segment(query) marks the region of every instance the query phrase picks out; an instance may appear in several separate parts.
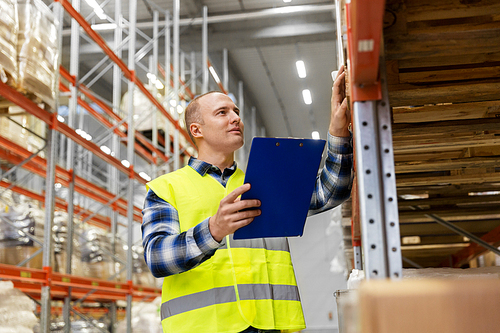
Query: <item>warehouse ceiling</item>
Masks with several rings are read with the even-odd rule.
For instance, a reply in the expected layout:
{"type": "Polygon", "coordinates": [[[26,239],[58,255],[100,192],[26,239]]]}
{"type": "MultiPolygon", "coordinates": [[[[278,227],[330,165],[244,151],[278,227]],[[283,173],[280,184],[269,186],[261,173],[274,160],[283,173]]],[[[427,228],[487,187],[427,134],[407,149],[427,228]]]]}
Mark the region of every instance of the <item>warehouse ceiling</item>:
{"type": "MultiPolygon", "coordinates": [[[[201,60],[202,34],[201,21],[204,6],[208,7],[208,42],[209,58],[221,77],[223,70],[222,66],[223,49],[227,49],[230,75],[229,91],[238,97],[238,82],[242,80],[245,93],[245,106],[255,106],[257,113],[258,125],[265,128],[266,135],[286,137],[290,136],[310,138],[313,131],[318,131],[325,140],[328,127],[332,78],[330,74],[336,67],[334,4],[332,0],[320,0],[316,1],[296,0],[286,3],[281,0],[182,0],[180,6],[180,48],[188,56],[195,51],[198,67],[201,60]],[[299,79],[295,64],[296,60],[303,60],[307,71],[307,78],[299,79]],[[303,89],[310,89],[312,97],[312,105],[305,105],[302,95],[303,89]]],[[[152,37],[153,12],[158,9],[160,31],[165,27],[165,11],[173,12],[173,1],[137,0],[137,27],[152,37]]],[[[82,34],[80,40],[80,77],[82,77],[104,57],[102,50],[82,34]]],[[[91,23],[98,24],[114,22],[115,2],[111,1],[98,1],[108,18],[104,20],[98,18],[87,2],[81,1],[81,14],[91,23]]],[[[111,101],[112,71],[108,68],[101,81],[95,84],[94,91],[111,101]]],[[[63,66],[69,67],[70,41],[70,19],[66,14],[64,25],[63,66]]],[[[113,30],[99,30],[100,35],[113,47],[113,30]]],[[[164,36],[159,37],[159,62],[164,64],[164,36]]],[[[129,19],[129,1],[121,1],[123,18],[129,19]]],[[[147,40],[137,35],[137,50],[145,45],[147,40]]],[[[105,69],[109,61],[100,67],[94,76],[105,69]]],[[[123,50],[123,58],[127,64],[127,46],[123,50]]],[[[198,80],[201,81],[201,72],[198,68],[198,80]]],[[[147,56],[141,60],[147,66],[147,56]]],[[[85,83],[89,83],[93,77],[89,77],[85,83]]]]}

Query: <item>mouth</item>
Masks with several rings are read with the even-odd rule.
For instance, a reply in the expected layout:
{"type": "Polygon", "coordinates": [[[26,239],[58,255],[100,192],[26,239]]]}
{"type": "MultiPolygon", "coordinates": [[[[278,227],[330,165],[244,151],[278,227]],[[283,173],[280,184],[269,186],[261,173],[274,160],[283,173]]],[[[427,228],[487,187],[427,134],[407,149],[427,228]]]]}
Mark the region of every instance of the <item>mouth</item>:
{"type": "Polygon", "coordinates": [[[241,129],[239,128],[234,128],[229,131],[231,133],[237,133],[241,134],[241,129]]]}

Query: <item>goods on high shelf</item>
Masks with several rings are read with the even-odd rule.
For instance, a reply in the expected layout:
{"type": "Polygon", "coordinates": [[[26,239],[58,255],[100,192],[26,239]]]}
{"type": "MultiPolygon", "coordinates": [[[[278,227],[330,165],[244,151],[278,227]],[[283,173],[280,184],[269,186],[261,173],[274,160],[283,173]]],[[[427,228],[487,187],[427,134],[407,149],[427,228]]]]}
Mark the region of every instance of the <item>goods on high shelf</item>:
{"type": "Polygon", "coordinates": [[[18,60],[19,80],[18,89],[24,93],[32,93],[39,97],[43,102],[54,108],[55,104],[55,98],[58,58],[59,54],[58,52],[57,21],[49,8],[41,0],[22,0],[18,2],[19,29],[17,46],[18,60]]]}
{"type": "Polygon", "coordinates": [[[0,78],[2,82],[10,84],[12,86],[16,86],[18,78],[17,53],[18,30],[19,28],[18,24],[17,5],[16,1],[8,0],[1,0],[0,3],[0,78]]]}
{"type": "Polygon", "coordinates": [[[20,291],[14,288],[12,281],[0,281],[0,331],[3,332],[29,333],[33,333],[33,328],[37,325],[38,321],[34,313],[35,305],[34,301],[20,291]]]}
{"type": "MultiPolygon", "coordinates": [[[[37,240],[43,241],[44,233],[44,210],[38,202],[9,190],[5,191],[0,187],[0,263],[17,265],[27,259],[37,251],[41,249],[41,245],[26,235],[34,236],[37,240]]],[[[107,280],[126,281],[126,272],[125,268],[126,256],[126,246],[124,241],[116,236],[114,250],[112,246],[112,235],[106,230],[82,223],[81,218],[75,214],[73,219],[74,227],[72,262],[71,274],[86,277],[107,280]],[[114,252],[116,259],[112,256],[114,252]]],[[[60,273],[66,273],[67,247],[67,227],[68,215],[65,211],[55,210],[52,230],[53,252],[53,271],[60,273]]],[[[133,246],[133,284],[151,287],[157,287],[157,280],[153,277],[144,261],[142,246],[133,246]]],[[[42,269],[42,254],[41,252],[22,266],[24,267],[42,269]]]]}

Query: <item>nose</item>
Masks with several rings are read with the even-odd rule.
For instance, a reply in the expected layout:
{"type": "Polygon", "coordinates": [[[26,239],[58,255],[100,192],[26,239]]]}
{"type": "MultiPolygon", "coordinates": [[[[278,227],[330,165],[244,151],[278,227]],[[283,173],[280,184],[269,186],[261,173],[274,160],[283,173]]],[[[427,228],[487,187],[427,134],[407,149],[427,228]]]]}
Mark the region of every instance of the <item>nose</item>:
{"type": "Polygon", "coordinates": [[[241,119],[239,115],[235,112],[233,112],[235,111],[231,112],[232,117],[231,119],[231,123],[240,123],[241,119]]]}

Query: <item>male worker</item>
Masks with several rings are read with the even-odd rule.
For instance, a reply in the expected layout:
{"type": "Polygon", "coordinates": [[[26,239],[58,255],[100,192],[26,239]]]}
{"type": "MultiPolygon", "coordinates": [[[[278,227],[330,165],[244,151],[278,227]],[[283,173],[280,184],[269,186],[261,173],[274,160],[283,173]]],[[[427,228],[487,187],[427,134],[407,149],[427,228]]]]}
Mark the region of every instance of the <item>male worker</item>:
{"type": "MultiPolygon", "coordinates": [[[[189,165],[149,182],[143,213],[142,231],[146,262],[155,277],[163,277],[161,316],[163,332],[209,333],[214,332],[294,332],[306,328],[286,238],[273,238],[246,240],[234,240],[231,236],[236,230],[250,223],[260,213],[259,209],[246,210],[245,208],[259,208],[259,200],[239,200],[240,195],[249,190],[252,184],[243,184],[244,175],[234,161],[234,152],[243,145],[243,126],[238,109],[227,95],[217,92],[211,92],[193,99],[186,109],[186,126],[199,151],[198,158],[190,158],[189,165]]],[[[349,128],[350,118],[345,97],[344,69],[340,68],[332,89],[331,116],[328,138],[328,157],[317,181],[310,205],[310,214],[324,211],[340,204],[349,197],[352,180],[352,142],[349,128]]],[[[268,166],[286,168],[286,165],[268,166]]]]}

